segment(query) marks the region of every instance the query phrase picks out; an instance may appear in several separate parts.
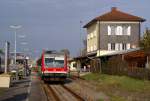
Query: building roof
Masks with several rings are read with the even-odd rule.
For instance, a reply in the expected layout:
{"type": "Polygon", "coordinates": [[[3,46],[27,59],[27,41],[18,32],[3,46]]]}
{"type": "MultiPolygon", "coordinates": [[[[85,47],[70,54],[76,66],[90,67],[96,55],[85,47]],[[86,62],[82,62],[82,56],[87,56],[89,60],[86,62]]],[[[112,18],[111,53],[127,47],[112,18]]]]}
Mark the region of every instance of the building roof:
{"type": "Polygon", "coordinates": [[[75,57],[72,59],[76,60],[80,59],[91,58],[95,57],[97,53],[92,53],[90,54],[89,54],[82,56],[75,57]]]}
{"type": "Polygon", "coordinates": [[[85,25],[84,28],[86,28],[90,25],[97,21],[134,21],[143,22],[146,20],[140,17],[129,14],[118,10],[116,7],[112,7],[110,12],[104,14],[95,18],[85,25]]]}
{"type": "Polygon", "coordinates": [[[135,48],[133,49],[125,50],[119,51],[117,51],[110,53],[99,56],[97,57],[100,57],[111,56],[118,55],[127,54],[128,53],[141,50],[140,48],[135,48]]]}

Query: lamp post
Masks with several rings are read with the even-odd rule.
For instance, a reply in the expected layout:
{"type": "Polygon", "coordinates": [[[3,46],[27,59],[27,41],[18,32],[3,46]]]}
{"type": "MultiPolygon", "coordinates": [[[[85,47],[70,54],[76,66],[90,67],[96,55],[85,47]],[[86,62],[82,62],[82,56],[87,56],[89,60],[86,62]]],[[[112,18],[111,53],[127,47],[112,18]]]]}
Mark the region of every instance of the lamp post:
{"type": "MultiPolygon", "coordinates": [[[[14,66],[17,67],[17,66],[16,65],[16,51],[17,47],[16,43],[17,35],[17,30],[21,28],[23,26],[19,25],[11,25],[10,28],[14,29],[15,37],[15,42],[14,55],[14,66]]],[[[16,80],[18,80],[18,68],[17,68],[16,73],[16,80]]]]}

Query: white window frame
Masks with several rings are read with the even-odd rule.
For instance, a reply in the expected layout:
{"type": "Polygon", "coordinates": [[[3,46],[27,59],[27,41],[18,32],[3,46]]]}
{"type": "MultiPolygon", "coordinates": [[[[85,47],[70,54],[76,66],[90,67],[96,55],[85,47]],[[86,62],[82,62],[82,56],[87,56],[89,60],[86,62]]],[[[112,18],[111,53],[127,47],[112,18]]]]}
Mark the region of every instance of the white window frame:
{"type": "Polygon", "coordinates": [[[123,45],[124,44],[120,43],[119,50],[123,50],[123,45]]]}
{"type": "Polygon", "coordinates": [[[127,29],[127,35],[129,35],[130,37],[131,33],[131,26],[128,26],[127,29]]]}
{"type": "Polygon", "coordinates": [[[90,49],[90,51],[93,51],[93,46],[91,46],[90,49]]]}
{"type": "Polygon", "coordinates": [[[114,33],[116,33],[115,29],[116,31],[116,27],[115,26],[111,26],[111,35],[117,35],[114,33]]]}
{"type": "Polygon", "coordinates": [[[96,43],[94,46],[94,50],[97,50],[96,43]]]}
{"type": "Polygon", "coordinates": [[[118,51],[119,50],[119,46],[120,44],[119,43],[115,43],[115,50],[118,51]]]}
{"type": "Polygon", "coordinates": [[[96,37],[96,29],[94,32],[94,37],[96,37]]]}
{"type": "Polygon", "coordinates": [[[111,26],[109,24],[108,29],[108,35],[111,35],[111,26]]]}
{"type": "Polygon", "coordinates": [[[90,48],[88,46],[87,48],[87,52],[90,52],[90,48]]]}
{"type": "Polygon", "coordinates": [[[92,32],[91,34],[91,38],[95,37],[94,36],[92,32]]]}
{"type": "Polygon", "coordinates": [[[111,43],[108,43],[108,51],[111,51],[111,43]]]}
{"type": "Polygon", "coordinates": [[[127,50],[127,44],[126,43],[122,43],[122,50],[127,50]]]}
{"type": "Polygon", "coordinates": [[[89,41],[90,39],[90,35],[88,33],[87,38],[89,41]]]}
{"type": "Polygon", "coordinates": [[[116,29],[116,35],[123,35],[123,30],[122,26],[117,26],[116,29]]]}
{"type": "Polygon", "coordinates": [[[130,43],[127,43],[126,46],[127,50],[130,49],[131,49],[131,47],[130,43]]]}

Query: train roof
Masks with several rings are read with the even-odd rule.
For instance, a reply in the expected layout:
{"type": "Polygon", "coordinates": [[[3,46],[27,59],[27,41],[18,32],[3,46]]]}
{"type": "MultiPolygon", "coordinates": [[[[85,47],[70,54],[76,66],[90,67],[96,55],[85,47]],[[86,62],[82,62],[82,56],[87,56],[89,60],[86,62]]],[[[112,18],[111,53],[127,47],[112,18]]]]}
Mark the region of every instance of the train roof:
{"type": "Polygon", "coordinates": [[[52,50],[48,51],[45,51],[45,54],[48,54],[53,55],[51,54],[56,55],[64,55],[64,52],[58,52],[54,50],[55,51],[50,51],[52,50]]]}

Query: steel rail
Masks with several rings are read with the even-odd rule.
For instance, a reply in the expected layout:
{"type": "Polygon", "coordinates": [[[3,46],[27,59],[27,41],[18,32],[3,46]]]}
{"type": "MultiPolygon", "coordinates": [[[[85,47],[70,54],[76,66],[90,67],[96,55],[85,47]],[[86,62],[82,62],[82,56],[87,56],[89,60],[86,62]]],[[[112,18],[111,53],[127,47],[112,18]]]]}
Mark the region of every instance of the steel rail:
{"type": "Polygon", "coordinates": [[[71,93],[72,95],[78,99],[78,101],[85,101],[82,97],[69,88],[63,85],[61,85],[64,89],[71,93]]]}

